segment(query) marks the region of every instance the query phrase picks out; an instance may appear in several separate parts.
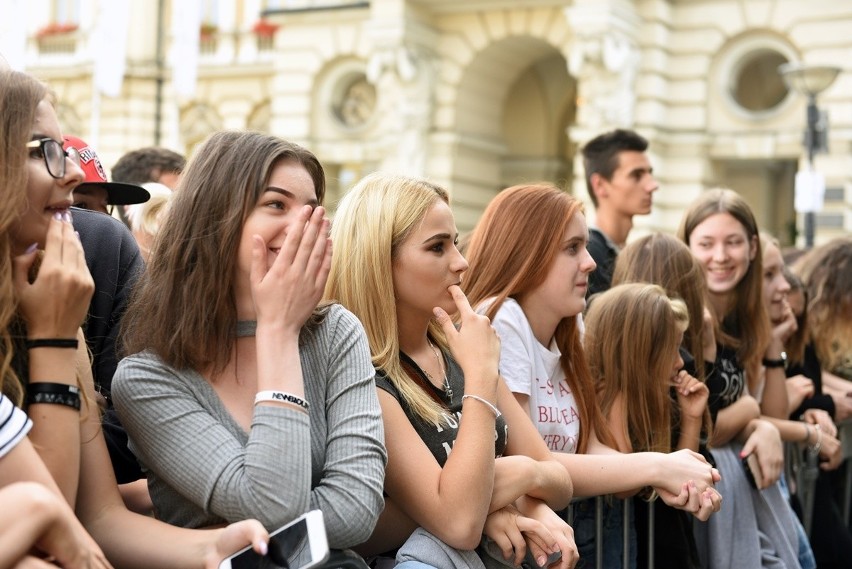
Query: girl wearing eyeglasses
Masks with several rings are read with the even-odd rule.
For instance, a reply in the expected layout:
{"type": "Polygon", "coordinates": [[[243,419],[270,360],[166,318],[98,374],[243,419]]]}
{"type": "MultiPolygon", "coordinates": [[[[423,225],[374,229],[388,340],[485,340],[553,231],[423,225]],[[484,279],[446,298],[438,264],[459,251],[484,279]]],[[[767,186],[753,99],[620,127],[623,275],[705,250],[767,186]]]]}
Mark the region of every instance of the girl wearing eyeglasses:
{"type": "MultiPolygon", "coordinates": [[[[18,462],[0,461],[0,486],[24,479],[39,482],[63,495],[98,545],[90,544],[84,557],[67,567],[109,567],[111,562],[123,567],[217,567],[220,559],[251,542],[259,553],[265,551],[266,531],[256,522],[244,522],[206,533],[182,530],[126,510],[118,492],[102,433],[88,357],[79,327],[85,317],[93,287],[81,247],[70,222],[72,191],[84,178],[74,155],[61,152],[62,132],[46,86],[27,74],[0,70],[0,190],[4,199],[0,222],[0,368],[3,394],[27,411],[34,424],[29,437],[38,454],[30,453],[18,462]]],[[[41,562],[31,557],[34,566],[41,562]]]]}

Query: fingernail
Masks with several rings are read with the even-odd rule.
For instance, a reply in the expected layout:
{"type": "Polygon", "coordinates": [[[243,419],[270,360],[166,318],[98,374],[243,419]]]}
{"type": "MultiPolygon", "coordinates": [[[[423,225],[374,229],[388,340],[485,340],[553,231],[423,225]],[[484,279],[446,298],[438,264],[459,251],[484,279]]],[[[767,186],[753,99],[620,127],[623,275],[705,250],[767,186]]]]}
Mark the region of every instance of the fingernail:
{"type": "Polygon", "coordinates": [[[62,221],[63,217],[63,214],[61,213],[62,212],[56,211],[53,216],[54,219],[58,221],[62,221]]]}
{"type": "Polygon", "coordinates": [[[73,220],[72,215],[70,211],[66,211],[63,215],[63,219],[68,223],[73,223],[73,220]]]}
{"type": "Polygon", "coordinates": [[[746,454],[744,450],[739,453],[740,458],[745,458],[747,456],[747,452],[746,454]]]}
{"type": "Polygon", "coordinates": [[[26,249],[25,254],[29,254],[32,253],[37,250],[38,246],[38,242],[36,242],[32,244],[26,249]]]}
{"type": "Polygon", "coordinates": [[[78,231],[76,231],[74,232],[78,239],[78,240],[80,239],[80,235],[78,231]]]}
{"type": "Polygon", "coordinates": [[[542,555],[537,558],[537,562],[539,566],[544,566],[547,560],[546,556],[542,555]]]}
{"type": "Polygon", "coordinates": [[[261,554],[261,555],[265,556],[268,552],[268,547],[266,542],[260,542],[258,549],[261,554]]]}

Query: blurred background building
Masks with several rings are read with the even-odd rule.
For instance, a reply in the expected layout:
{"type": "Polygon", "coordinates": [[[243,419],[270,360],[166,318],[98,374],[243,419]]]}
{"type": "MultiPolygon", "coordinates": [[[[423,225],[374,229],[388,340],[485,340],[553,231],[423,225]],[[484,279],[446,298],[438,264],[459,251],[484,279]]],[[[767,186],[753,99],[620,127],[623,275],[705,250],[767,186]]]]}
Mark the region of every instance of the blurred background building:
{"type": "Polygon", "coordinates": [[[108,166],[127,150],[157,144],[188,154],[211,132],[221,129],[258,129],[298,142],[315,151],[329,171],[330,205],[356,180],[372,170],[385,169],[425,176],[450,188],[460,230],[471,229],[487,202],[502,188],[521,181],[550,180],[587,199],[577,148],[598,133],[616,127],[631,127],[651,140],[651,157],[661,185],[651,215],[636,219],[639,230],[675,230],[684,206],[707,186],[731,186],[749,199],[762,225],[788,243],[802,243],[803,217],[794,210],[794,175],[810,163],[803,137],[808,97],[788,87],[777,68],[787,62],[841,67],[837,79],[819,95],[819,108],[831,118],[818,117],[828,148],[813,161],[825,178],[824,206],[815,216],[817,244],[852,229],[852,73],[841,68],[852,58],[852,0],[2,0],[4,18],[0,25],[0,49],[10,63],[49,82],[57,94],[63,129],[90,141],[108,166]]]}

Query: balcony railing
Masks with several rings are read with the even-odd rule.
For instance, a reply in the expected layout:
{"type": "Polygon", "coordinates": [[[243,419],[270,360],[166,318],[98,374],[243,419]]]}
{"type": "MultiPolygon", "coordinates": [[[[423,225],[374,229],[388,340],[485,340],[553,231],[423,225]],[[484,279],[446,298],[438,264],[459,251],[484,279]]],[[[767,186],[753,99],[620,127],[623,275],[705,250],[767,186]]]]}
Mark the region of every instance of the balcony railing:
{"type": "Polygon", "coordinates": [[[39,55],[72,55],[76,53],[78,45],[81,39],[80,31],[75,30],[66,32],[39,35],[35,38],[39,53],[39,55]]]}

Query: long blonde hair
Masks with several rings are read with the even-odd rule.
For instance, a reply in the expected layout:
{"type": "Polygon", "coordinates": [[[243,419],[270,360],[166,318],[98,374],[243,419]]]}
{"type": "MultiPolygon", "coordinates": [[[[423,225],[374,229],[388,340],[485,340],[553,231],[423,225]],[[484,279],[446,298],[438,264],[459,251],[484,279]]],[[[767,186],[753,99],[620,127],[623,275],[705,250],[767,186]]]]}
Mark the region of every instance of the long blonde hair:
{"type": "MultiPolygon", "coordinates": [[[[325,291],[325,299],[339,302],[358,317],[366,330],[374,366],[382,370],[415,414],[426,421],[439,425],[443,423],[443,407],[429,396],[405,371],[400,360],[399,334],[393,280],[393,263],[400,246],[438,200],[448,203],[448,193],[443,188],[424,180],[398,175],[376,172],[362,179],[341,199],[332,226],[331,235],[334,246],[332,265],[325,291]]],[[[441,327],[432,321],[427,332],[442,349],[448,348],[441,327]]]]}
{"type": "Polygon", "coordinates": [[[584,347],[593,378],[597,385],[598,399],[604,415],[608,416],[613,410],[617,396],[621,395],[627,433],[634,452],[646,451],[667,452],[672,451],[671,432],[672,407],[667,379],[672,375],[673,356],[679,347],[680,335],[688,326],[689,318],[687,307],[682,300],[669,298],[661,286],[643,283],[629,283],[616,286],[597,296],[585,315],[584,347]]]}
{"type": "Polygon", "coordinates": [[[10,329],[17,310],[17,299],[13,283],[13,273],[12,258],[14,254],[11,228],[18,220],[22,210],[26,207],[26,193],[28,178],[26,144],[30,139],[38,105],[50,95],[47,86],[28,74],[9,70],[0,70],[0,193],[4,203],[0,210],[0,377],[3,393],[18,406],[22,405],[24,392],[21,382],[11,366],[15,350],[10,329]]]}

